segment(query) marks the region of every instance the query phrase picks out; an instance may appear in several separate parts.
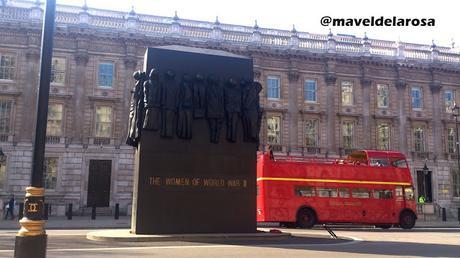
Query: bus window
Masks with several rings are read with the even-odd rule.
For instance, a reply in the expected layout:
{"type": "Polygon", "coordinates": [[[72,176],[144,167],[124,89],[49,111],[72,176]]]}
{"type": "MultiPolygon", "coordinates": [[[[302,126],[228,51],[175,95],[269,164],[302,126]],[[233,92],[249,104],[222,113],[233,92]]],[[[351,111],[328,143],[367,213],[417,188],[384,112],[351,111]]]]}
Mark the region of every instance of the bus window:
{"type": "Polygon", "coordinates": [[[405,195],[405,199],[408,200],[414,200],[414,192],[413,187],[405,187],[404,191],[405,195]]]}
{"type": "Polygon", "coordinates": [[[335,188],[317,188],[319,198],[320,197],[337,197],[337,189],[335,188]]]}
{"type": "Polygon", "coordinates": [[[350,196],[349,189],[347,188],[339,188],[339,197],[345,198],[349,198],[350,196]]]}
{"type": "Polygon", "coordinates": [[[390,166],[388,159],[381,158],[379,159],[371,159],[370,162],[370,166],[390,166]]]}
{"type": "Polygon", "coordinates": [[[395,191],[396,197],[402,197],[403,195],[403,193],[402,186],[396,186],[395,191]]]}
{"type": "Polygon", "coordinates": [[[354,188],[356,189],[352,189],[352,197],[355,198],[370,198],[370,191],[369,189],[361,188],[354,188]]]}
{"type": "Polygon", "coordinates": [[[374,190],[374,198],[379,199],[391,199],[392,197],[392,190],[374,190]]]}
{"type": "Polygon", "coordinates": [[[392,166],[400,168],[407,168],[408,166],[406,160],[404,159],[397,158],[396,160],[395,158],[391,160],[391,162],[392,166]]]}
{"type": "Polygon", "coordinates": [[[307,197],[313,197],[315,196],[315,192],[313,187],[309,186],[296,186],[295,189],[295,194],[296,196],[307,197]]]}

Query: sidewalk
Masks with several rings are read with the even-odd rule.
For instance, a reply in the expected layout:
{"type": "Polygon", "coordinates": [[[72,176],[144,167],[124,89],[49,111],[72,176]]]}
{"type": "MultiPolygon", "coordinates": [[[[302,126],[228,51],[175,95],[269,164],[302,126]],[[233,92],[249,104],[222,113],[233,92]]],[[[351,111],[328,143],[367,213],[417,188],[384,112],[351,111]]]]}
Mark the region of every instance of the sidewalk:
{"type": "MultiPolygon", "coordinates": [[[[63,216],[61,217],[56,217],[52,216],[47,220],[45,225],[45,229],[83,229],[98,228],[102,229],[125,228],[130,228],[131,224],[131,217],[124,216],[120,216],[119,220],[115,220],[113,216],[100,216],[96,217],[96,220],[91,220],[91,216],[73,216],[71,220],[67,220],[67,218],[63,216]]],[[[13,220],[5,220],[1,219],[0,222],[0,230],[5,229],[19,229],[20,225],[17,219],[13,220]]]]}
{"type": "MultiPolygon", "coordinates": [[[[64,217],[54,217],[49,217],[49,220],[46,221],[45,228],[48,229],[92,229],[90,228],[99,229],[130,228],[131,224],[131,216],[120,216],[119,220],[115,220],[112,216],[98,216],[95,220],[91,220],[91,217],[87,216],[74,216],[71,221],[64,217]]],[[[415,227],[418,228],[460,228],[460,224],[458,221],[452,220],[444,222],[442,221],[428,221],[418,220],[415,227]]],[[[15,229],[17,230],[21,227],[16,219],[14,220],[0,220],[0,230],[9,229],[15,229]]],[[[277,223],[272,223],[274,228],[277,226],[277,223]]],[[[354,225],[351,227],[356,227],[359,225],[354,225]]]]}

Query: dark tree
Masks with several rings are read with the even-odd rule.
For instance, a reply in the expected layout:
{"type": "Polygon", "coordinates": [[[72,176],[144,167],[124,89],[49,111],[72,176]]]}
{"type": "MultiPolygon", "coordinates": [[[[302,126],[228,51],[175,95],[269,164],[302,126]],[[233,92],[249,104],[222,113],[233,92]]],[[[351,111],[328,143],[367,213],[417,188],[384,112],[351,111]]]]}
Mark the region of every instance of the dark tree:
{"type": "Polygon", "coordinates": [[[220,132],[225,114],[224,111],[224,94],[223,87],[220,82],[219,79],[214,76],[209,76],[207,80],[206,95],[206,116],[208,121],[210,133],[210,141],[213,143],[218,143],[220,136],[220,132]]]}
{"type": "Polygon", "coordinates": [[[243,90],[242,101],[242,117],[244,132],[244,140],[250,142],[259,142],[259,132],[262,113],[261,115],[259,100],[259,94],[262,89],[261,83],[257,82],[241,84],[243,90]]]}
{"type": "Polygon", "coordinates": [[[159,130],[160,126],[161,105],[162,89],[160,84],[159,75],[158,71],[154,67],[149,74],[149,80],[144,82],[144,103],[146,111],[145,112],[145,117],[144,121],[143,128],[147,130],[151,130],[155,131],[159,130]]]}
{"type": "Polygon", "coordinates": [[[129,146],[137,147],[140,137],[141,129],[143,124],[144,112],[144,96],[143,85],[146,79],[146,75],[145,72],[137,71],[133,74],[133,77],[136,81],[135,85],[131,92],[132,93],[131,100],[129,117],[128,126],[128,134],[126,142],[129,146]]]}
{"type": "Polygon", "coordinates": [[[192,116],[193,102],[192,81],[193,83],[192,77],[188,75],[184,75],[180,84],[179,91],[178,113],[176,133],[179,138],[186,139],[192,139],[192,116]]]}
{"type": "Polygon", "coordinates": [[[206,110],[206,82],[204,76],[201,74],[197,74],[193,83],[193,114],[194,118],[204,118],[206,110]]]}
{"type": "Polygon", "coordinates": [[[231,78],[226,82],[224,90],[225,107],[226,121],[226,136],[227,140],[231,142],[235,142],[237,137],[238,123],[241,111],[242,106],[241,91],[240,87],[238,87],[237,82],[231,78]]]}
{"type": "Polygon", "coordinates": [[[162,137],[166,137],[170,138],[173,137],[174,131],[175,116],[176,116],[178,104],[178,98],[179,88],[176,82],[175,77],[175,73],[169,69],[164,75],[164,82],[160,85],[162,85],[162,100],[161,129],[160,134],[162,137]]]}

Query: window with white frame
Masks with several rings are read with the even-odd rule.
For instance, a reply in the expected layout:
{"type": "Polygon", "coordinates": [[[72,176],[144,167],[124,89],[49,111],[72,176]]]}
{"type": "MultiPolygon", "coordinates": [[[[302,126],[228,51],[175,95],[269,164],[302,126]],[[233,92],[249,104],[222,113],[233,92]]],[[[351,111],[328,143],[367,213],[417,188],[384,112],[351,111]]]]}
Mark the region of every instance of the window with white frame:
{"type": "Polygon", "coordinates": [[[96,109],[95,130],[95,137],[108,138],[110,138],[112,134],[112,124],[113,120],[112,113],[112,108],[107,106],[97,106],[96,109]]]}
{"type": "Polygon", "coordinates": [[[15,64],[16,64],[14,55],[4,54],[0,54],[0,79],[7,80],[14,80],[15,70],[15,64]]]}
{"type": "Polygon", "coordinates": [[[445,90],[444,93],[444,106],[447,113],[452,113],[452,107],[454,106],[455,100],[455,91],[451,90],[445,90]]]}
{"type": "Polygon", "coordinates": [[[11,123],[11,118],[12,106],[13,102],[12,100],[0,99],[0,134],[4,134],[5,135],[10,133],[11,129],[10,127],[11,123]]]}
{"type": "Polygon", "coordinates": [[[418,126],[419,127],[414,127],[413,131],[414,147],[414,151],[417,152],[425,152],[425,132],[424,127],[418,126]]]}
{"type": "Polygon", "coordinates": [[[308,147],[317,147],[318,145],[318,120],[315,119],[305,120],[305,146],[308,147]]]}
{"type": "Polygon", "coordinates": [[[51,80],[51,83],[60,84],[64,84],[65,82],[66,63],[66,59],[64,58],[52,58],[51,80]]]}
{"type": "Polygon", "coordinates": [[[317,102],[317,84],[315,80],[305,80],[304,85],[304,100],[308,102],[317,102]]]}
{"type": "Polygon", "coordinates": [[[56,189],[57,181],[58,159],[59,158],[53,157],[45,157],[44,163],[43,180],[43,185],[45,189],[51,189],[55,190],[56,189]]]}
{"type": "Polygon", "coordinates": [[[280,99],[280,77],[276,76],[268,76],[267,79],[267,98],[272,99],[280,99]]]}
{"type": "Polygon", "coordinates": [[[455,146],[456,141],[455,128],[451,127],[447,128],[447,145],[446,143],[447,148],[447,152],[451,154],[455,153],[456,151],[456,144],[455,146]]]}
{"type": "Polygon", "coordinates": [[[62,134],[62,129],[63,109],[63,104],[62,104],[52,103],[54,104],[49,104],[48,109],[48,117],[46,133],[49,136],[61,136],[62,134]]]}
{"type": "Polygon", "coordinates": [[[114,72],[114,64],[112,63],[101,63],[99,64],[98,75],[98,86],[107,87],[111,87],[113,86],[114,72]]]}
{"type": "Polygon", "coordinates": [[[342,105],[347,106],[353,105],[354,104],[353,95],[353,86],[352,82],[348,81],[342,81],[341,84],[341,89],[342,105]]]}
{"type": "Polygon", "coordinates": [[[388,123],[379,123],[377,126],[378,148],[380,150],[389,150],[390,148],[390,127],[388,123]]]}
{"type": "Polygon", "coordinates": [[[412,109],[422,109],[423,107],[423,95],[421,87],[412,87],[411,90],[411,97],[412,109]]]}
{"type": "Polygon", "coordinates": [[[267,140],[269,144],[272,144],[277,145],[281,144],[281,118],[278,116],[274,116],[267,119],[267,140]]]}
{"type": "Polygon", "coordinates": [[[388,85],[384,84],[377,84],[377,106],[380,108],[388,108],[389,106],[389,89],[388,85]]]}
{"type": "Polygon", "coordinates": [[[354,148],[354,123],[350,121],[344,121],[342,124],[342,147],[346,149],[350,149],[354,148]]]}

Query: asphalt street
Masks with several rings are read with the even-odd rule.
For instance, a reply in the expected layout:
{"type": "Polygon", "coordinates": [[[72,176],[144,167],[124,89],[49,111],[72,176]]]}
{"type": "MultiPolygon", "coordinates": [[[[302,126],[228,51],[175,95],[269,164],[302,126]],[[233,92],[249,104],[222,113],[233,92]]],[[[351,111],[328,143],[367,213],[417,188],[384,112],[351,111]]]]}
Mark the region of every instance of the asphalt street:
{"type": "MultiPolygon", "coordinates": [[[[280,240],[229,240],[165,242],[132,242],[128,243],[91,241],[86,239],[86,233],[95,230],[48,230],[48,246],[47,257],[308,257],[387,257],[392,256],[415,257],[460,257],[460,228],[419,228],[411,230],[392,229],[386,230],[367,228],[334,228],[335,233],[344,239],[332,239],[325,230],[320,228],[311,230],[278,228],[283,231],[293,233],[292,237],[280,240]]],[[[14,238],[17,231],[11,230],[1,230],[0,235],[0,257],[13,257],[14,238]]]]}

